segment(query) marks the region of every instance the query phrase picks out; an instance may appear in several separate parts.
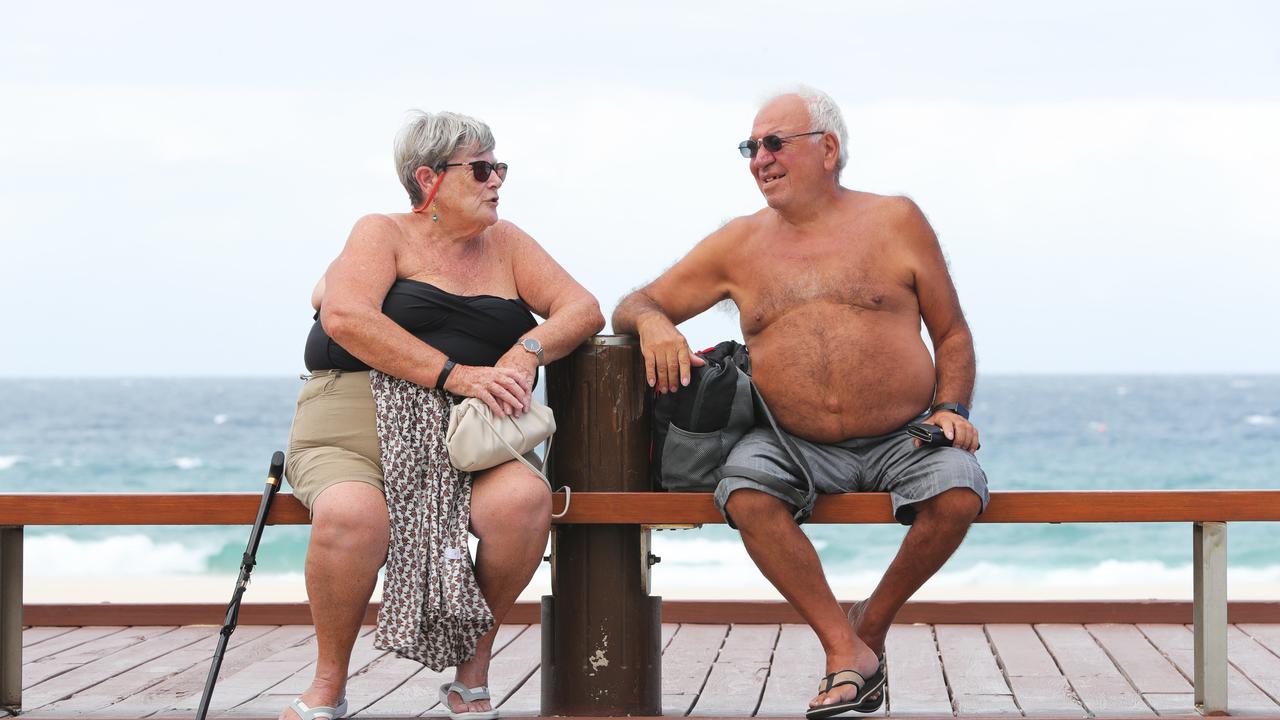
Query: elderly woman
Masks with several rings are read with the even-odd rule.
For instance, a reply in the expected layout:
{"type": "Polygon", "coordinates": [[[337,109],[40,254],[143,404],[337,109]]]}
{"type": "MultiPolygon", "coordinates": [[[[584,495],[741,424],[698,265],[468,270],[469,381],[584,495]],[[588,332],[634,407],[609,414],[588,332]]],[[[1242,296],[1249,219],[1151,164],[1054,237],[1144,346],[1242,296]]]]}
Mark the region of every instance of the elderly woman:
{"type": "MultiPolygon", "coordinates": [[[[479,398],[498,416],[520,415],[528,408],[538,366],[566,355],[604,325],[597,301],[532,238],[513,224],[498,219],[498,203],[508,166],[495,160],[493,134],[484,123],[464,115],[416,113],[397,136],[394,161],[414,211],[362,217],[312,296],[319,315],[307,341],[305,359],[312,376],[301,391],[291,436],[287,476],[295,494],[312,512],[312,529],[306,564],[306,585],[316,629],[318,656],[313,684],[280,715],[287,720],[341,717],[347,710],[345,691],[350,655],[389,545],[389,517],[369,370],[460,396],[479,398]],[[530,311],[547,320],[538,326],[530,311]]],[[[549,530],[551,502],[546,484],[522,464],[514,460],[472,475],[470,530],[479,540],[474,578],[499,624],[540,563],[549,530]]],[[[485,689],[496,626],[480,639],[472,658],[458,664],[455,683],[443,689],[451,717],[496,717],[485,689]]]]}

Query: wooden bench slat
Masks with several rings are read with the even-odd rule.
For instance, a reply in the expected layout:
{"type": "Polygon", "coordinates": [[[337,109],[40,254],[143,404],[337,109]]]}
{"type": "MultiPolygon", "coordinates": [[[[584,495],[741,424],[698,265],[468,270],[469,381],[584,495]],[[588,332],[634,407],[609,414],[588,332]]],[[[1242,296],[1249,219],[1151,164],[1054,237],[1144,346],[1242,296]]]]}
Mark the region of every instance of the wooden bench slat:
{"type": "MultiPolygon", "coordinates": [[[[1119,490],[1111,491],[993,491],[989,508],[978,521],[986,523],[1280,521],[1280,490],[1119,490]]],[[[0,493],[0,525],[221,525],[250,524],[255,517],[261,495],[254,493],[0,493]]],[[[638,493],[574,492],[569,514],[555,521],[562,524],[716,524],[724,522],[707,493],[638,493]]],[[[862,493],[819,497],[811,522],[848,524],[893,523],[888,494],[862,493]]],[[[283,493],[276,497],[269,519],[272,524],[308,524],[308,512],[291,494],[283,493]]],[[[556,508],[562,507],[563,497],[556,495],[556,508]]]]}

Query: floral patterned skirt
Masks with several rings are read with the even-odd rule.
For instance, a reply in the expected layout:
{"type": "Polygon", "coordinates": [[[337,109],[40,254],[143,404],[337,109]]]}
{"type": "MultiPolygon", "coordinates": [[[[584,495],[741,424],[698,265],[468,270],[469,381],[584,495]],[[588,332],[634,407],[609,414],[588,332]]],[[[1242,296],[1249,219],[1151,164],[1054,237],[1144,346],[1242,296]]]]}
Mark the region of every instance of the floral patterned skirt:
{"type": "Polygon", "coordinates": [[[446,392],[424,387],[372,370],[369,380],[374,398],[390,525],[390,541],[383,588],[383,601],[374,638],[375,646],[417,661],[437,671],[473,658],[478,640],[493,627],[496,621],[477,584],[468,546],[471,491],[471,475],[451,466],[444,439],[454,399],[446,392]]]}

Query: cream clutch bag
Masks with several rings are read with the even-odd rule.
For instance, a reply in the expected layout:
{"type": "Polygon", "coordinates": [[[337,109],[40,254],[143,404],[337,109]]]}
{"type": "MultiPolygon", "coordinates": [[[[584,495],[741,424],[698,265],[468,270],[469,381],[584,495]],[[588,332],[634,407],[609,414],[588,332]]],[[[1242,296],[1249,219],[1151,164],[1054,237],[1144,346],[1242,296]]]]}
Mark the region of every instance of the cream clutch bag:
{"type": "MultiPolygon", "coordinates": [[[[445,436],[445,441],[451,463],[460,470],[472,472],[488,469],[513,459],[522,463],[543,480],[551,491],[555,491],[546,475],[523,456],[545,441],[548,445],[544,457],[549,456],[552,438],[556,430],[554,415],[550,407],[534,401],[528,411],[518,418],[510,416],[495,418],[490,408],[477,398],[466,398],[452,408],[445,436]]],[[[552,517],[562,517],[568,511],[570,489],[565,486],[566,502],[564,510],[552,517]]]]}

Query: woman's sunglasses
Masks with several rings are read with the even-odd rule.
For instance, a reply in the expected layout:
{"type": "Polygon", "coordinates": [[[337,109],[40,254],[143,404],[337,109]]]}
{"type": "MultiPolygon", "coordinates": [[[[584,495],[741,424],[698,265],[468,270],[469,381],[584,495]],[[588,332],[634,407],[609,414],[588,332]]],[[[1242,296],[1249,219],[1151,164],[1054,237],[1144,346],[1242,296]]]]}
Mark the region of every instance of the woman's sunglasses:
{"type": "Polygon", "coordinates": [[[492,163],[483,160],[479,160],[468,163],[447,163],[440,166],[438,172],[449,167],[470,166],[474,177],[477,182],[486,182],[492,173],[496,172],[499,178],[505,181],[508,168],[507,163],[492,163]]]}
{"type": "Polygon", "coordinates": [[[738,148],[743,158],[754,158],[757,154],[760,147],[762,146],[771,153],[778,153],[782,148],[785,141],[804,136],[824,134],[824,131],[813,131],[789,136],[781,137],[771,134],[758,139],[748,139],[739,144],[738,148]]]}

